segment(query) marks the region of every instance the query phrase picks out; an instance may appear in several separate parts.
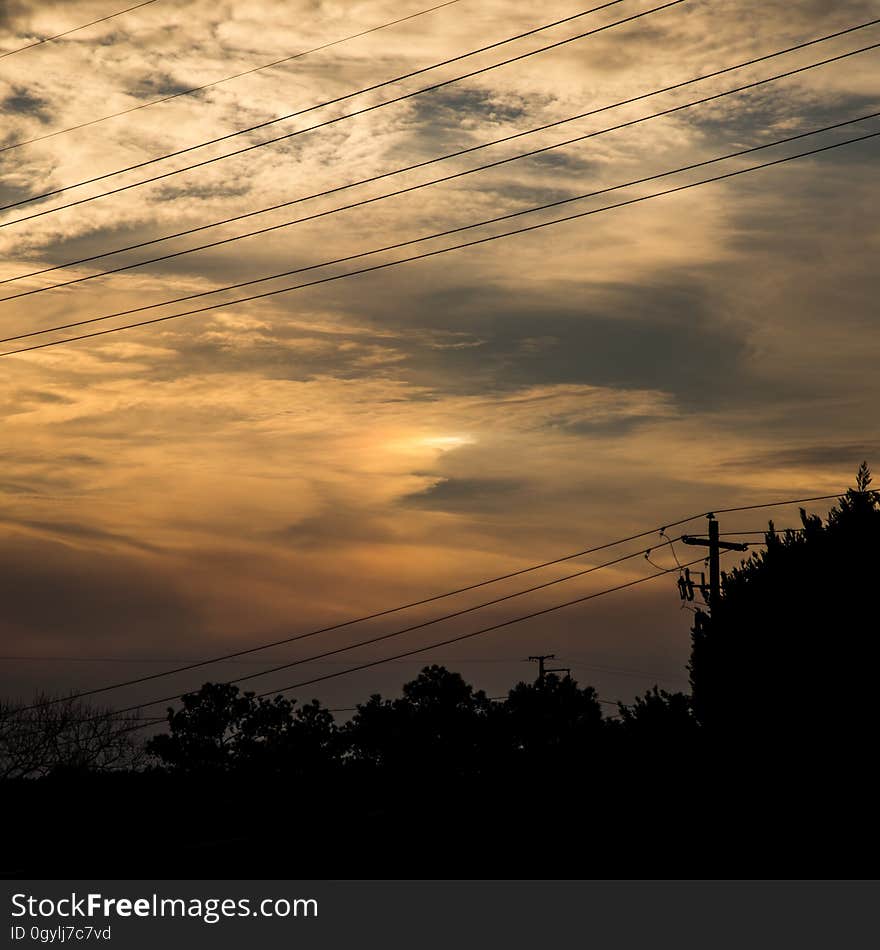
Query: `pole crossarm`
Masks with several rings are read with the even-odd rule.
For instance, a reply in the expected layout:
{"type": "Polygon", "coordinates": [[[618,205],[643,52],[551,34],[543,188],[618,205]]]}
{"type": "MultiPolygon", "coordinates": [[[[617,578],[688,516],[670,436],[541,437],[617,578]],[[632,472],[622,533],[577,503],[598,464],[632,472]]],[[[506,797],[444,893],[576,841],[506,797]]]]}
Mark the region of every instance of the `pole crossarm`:
{"type": "Polygon", "coordinates": [[[748,543],[743,543],[720,541],[713,541],[708,538],[704,538],[688,535],[682,535],[681,540],[684,544],[695,546],[704,546],[708,547],[713,544],[717,544],[718,548],[726,550],[743,551],[748,550],[748,543]]]}

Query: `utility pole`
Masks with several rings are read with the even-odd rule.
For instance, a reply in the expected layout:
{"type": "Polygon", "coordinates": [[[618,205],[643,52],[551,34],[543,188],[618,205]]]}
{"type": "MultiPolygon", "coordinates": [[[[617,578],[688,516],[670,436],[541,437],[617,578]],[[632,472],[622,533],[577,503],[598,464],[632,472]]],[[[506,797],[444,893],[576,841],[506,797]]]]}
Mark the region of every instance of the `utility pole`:
{"type": "Polygon", "coordinates": [[[538,662],[539,666],[539,671],[537,685],[543,685],[547,673],[564,673],[570,676],[571,671],[570,668],[548,668],[544,665],[546,660],[557,659],[554,654],[547,655],[528,656],[528,661],[538,662]]]}
{"type": "Polygon", "coordinates": [[[708,601],[710,612],[714,613],[715,606],[720,602],[721,588],[720,556],[721,550],[747,551],[748,547],[746,543],[726,542],[720,540],[719,524],[713,513],[709,512],[707,516],[708,522],[708,538],[704,538],[687,535],[683,535],[681,539],[684,544],[689,545],[709,547],[709,578],[708,601]]]}

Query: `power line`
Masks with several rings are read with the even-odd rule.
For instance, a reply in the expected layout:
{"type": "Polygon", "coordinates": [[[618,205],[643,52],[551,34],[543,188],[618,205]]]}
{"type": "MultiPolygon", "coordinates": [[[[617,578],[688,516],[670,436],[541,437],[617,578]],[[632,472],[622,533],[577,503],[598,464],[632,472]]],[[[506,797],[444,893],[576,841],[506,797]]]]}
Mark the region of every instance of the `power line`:
{"type": "MultiPolygon", "coordinates": [[[[234,151],[162,173],[153,177],[2,223],[0,227],[5,227],[144,185],[245,153],[379,109],[522,60],[633,21],[687,1],[685,0],[668,0],[663,4],[631,16],[481,68],[321,122],[277,137],[243,147],[234,151]]],[[[25,198],[0,207],[2,211],[47,198],[85,185],[94,183],[174,157],[342,101],[485,51],[557,25],[565,20],[549,24],[528,32],[409,73],[263,123],[118,169],[98,176],[25,198]]],[[[574,19],[623,1],[611,0],[601,6],[582,12],[566,19],[574,19]]]]}
{"type": "MultiPolygon", "coordinates": [[[[31,662],[100,663],[122,663],[145,664],[178,662],[180,658],[159,658],[112,656],[34,655],[20,654],[0,655],[0,662],[31,662]]],[[[621,669],[581,662],[575,658],[570,664],[575,668],[616,675],[635,676],[652,679],[672,679],[676,677],[658,671],[652,672],[641,670],[621,669]]],[[[487,664],[519,665],[522,661],[521,657],[443,657],[434,660],[445,665],[458,665],[471,666],[487,664]]],[[[241,659],[229,661],[232,665],[262,665],[264,660],[241,659]]],[[[328,661],[316,664],[320,666],[344,665],[344,661],[328,661]]]]}
{"type": "MultiPolygon", "coordinates": [[[[184,658],[107,656],[42,655],[22,654],[0,655],[0,661],[19,662],[56,662],[97,663],[120,663],[143,664],[179,662],[184,658]]],[[[459,658],[444,658],[443,663],[482,664],[497,663],[517,664],[521,662],[521,657],[507,657],[481,658],[461,657],[459,658]]],[[[259,665],[264,664],[265,660],[242,659],[230,661],[233,665],[252,664],[259,665]]]]}
{"type": "MultiPolygon", "coordinates": [[[[685,677],[667,672],[615,668],[581,661],[577,657],[566,660],[574,669],[609,675],[641,678],[656,682],[687,682],[685,677]]],[[[0,661],[28,661],[45,662],[52,661],[75,662],[97,662],[164,663],[173,661],[156,658],[48,656],[22,655],[2,655],[0,661]]],[[[440,663],[447,667],[456,666],[472,666],[482,664],[494,664],[518,665],[522,662],[521,657],[486,657],[482,658],[468,657],[445,657],[432,659],[436,663],[440,663]]],[[[126,720],[156,722],[155,717],[125,716],[126,720]]],[[[344,665],[346,661],[333,661],[322,663],[318,661],[317,666],[335,665],[344,665]]],[[[258,664],[264,662],[259,660],[239,660],[231,662],[241,664],[258,664]]],[[[330,712],[354,711],[355,707],[329,708],[330,712]]],[[[406,664],[419,661],[410,659],[388,662],[406,664]]],[[[119,711],[113,710],[107,715],[116,715],[119,711]]],[[[507,697],[488,697],[492,699],[503,699],[507,697]]]]}
{"type": "Polygon", "coordinates": [[[60,33],[56,34],[19,48],[13,50],[0,53],[0,59],[46,44],[92,26],[120,16],[124,14],[159,1],[157,0],[145,0],[134,5],[60,33]]]}
{"type": "MultiPolygon", "coordinates": [[[[450,597],[531,572],[647,537],[653,534],[683,525],[709,514],[701,512],[635,534],[512,572],[416,601],[297,635],[141,677],[73,694],[24,707],[17,711],[24,711],[97,694],[146,682],[170,675],[255,653],[270,648],[381,617],[450,597]]],[[[731,512],[804,503],[811,501],[835,499],[840,498],[839,494],[807,497],[725,509],[713,509],[717,512],[731,512]]]]}
{"type": "MultiPolygon", "coordinates": [[[[838,499],[845,493],[837,492],[838,493],[819,496],[810,496],[771,502],[724,508],[714,508],[695,517],[708,517],[715,514],[728,513],[735,513],[743,511],[758,510],[771,507],[787,506],[815,501],[838,499]]],[[[669,528],[677,527],[686,522],[678,521],[664,526],[659,529],[661,536],[669,528]]],[[[859,492],[851,488],[850,491],[859,494],[870,494],[870,492],[859,492]]],[[[695,518],[687,520],[697,520],[695,518]]]]}
{"type": "MultiPolygon", "coordinates": [[[[573,669],[609,676],[619,676],[640,678],[654,682],[686,682],[686,677],[668,672],[622,669],[582,662],[576,658],[568,661],[573,669]]],[[[57,661],[64,662],[121,663],[166,663],[174,661],[167,659],[151,658],[53,656],[19,655],[2,655],[0,661],[45,662],[57,661]]],[[[439,663],[447,667],[472,667],[487,664],[497,665],[518,666],[522,661],[522,657],[493,657],[489,658],[457,657],[439,657],[431,660],[435,663],[439,663]]],[[[230,661],[233,665],[250,664],[258,665],[266,662],[262,660],[242,659],[230,661]]],[[[329,666],[344,666],[348,661],[329,661],[315,662],[316,667],[329,666]]],[[[391,663],[405,665],[421,661],[414,659],[388,661],[391,663]]],[[[125,715],[127,719],[138,719],[151,718],[125,715]]],[[[332,709],[328,711],[348,711],[332,709]]]]}
{"type": "MultiPolygon", "coordinates": [[[[309,200],[326,196],[477,151],[624,106],[743,68],[863,29],[879,23],[879,18],[840,31],[819,37],[770,53],[600,107],[573,116],[472,146],[363,179],[280,203],[137,243],[115,248],[109,251],[0,280],[0,284],[22,280],[61,269],[65,269],[120,253],[145,247],[276,210],[309,200]]],[[[721,95],[729,94],[813,68],[875,48],[875,44],[771,77],[739,87],[721,95]]],[[[708,97],[690,104],[699,104],[712,98],[708,97]]]]}
{"type": "MultiPolygon", "coordinates": [[[[276,689],[256,694],[258,698],[278,694],[384,664],[392,660],[397,660],[481,635],[571,606],[586,602],[604,595],[630,588],[673,572],[678,569],[666,570],[613,587],[507,620],[426,646],[416,648],[396,655],[320,676],[276,689]]],[[[698,558],[684,566],[689,566],[699,563],[704,558],[698,558]]]]}
{"type": "MultiPolygon", "coordinates": [[[[306,685],[354,672],[374,666],[396,661],[404,658],[428,651],[432,649],[475,636],[528,619],[574,604],[590,600],[607,593],[627,588],[665,574],[674,573],[676,568],[666,570],[662,570],[657,574],[622,585],[618,587],[599,592],[539,611],[492,626],[439,643],[409,651],[389,658],[385,658],[341,671],[316,678],[312,680],[286,687],[281,690],[274,690],[258,694],[258,698],[306,685]]],[[[18,713],[43,706],[50,705],[57,702],[76,699],[80,698],[88,693],[74,694],[65,698],[24,707],[15,711],[18,713]]],[[[167,699],[162,699],[129,707],[122,710],[115,711],[116,714],[139,710],[145,706],[153,705],[162,702],[172,701],[179,697],[176,695],[167,699]]],[[[125,732],[134,731],[162,721],[161,719],[150,720],[144,717],[135,717],[143,721],[141,725],[132,726],[119,732],[125,732]]],[[[785,502],[770,503],[766,507],[783,504],[795,503],[809,499],[798,499],[785,502]]],[[[106,714],[82,720],[82,722],[88,722],[106,718],[106,714]]],[[[700,562],[704,558],[698,558],[681,567],[687,567],[700,562]]],[[[666,527],[672,527],[694,519],[683,519],[666,527]]],[[[757,507],[765,507],[758,505],[739,509],[728,509],[732,510],[751,510],[757,507]]],[[[230,683],[240,682],[253,677],[245,677],[230,683]]],[[[286,667],[279,667],[264,672],[273,672],[286,667]]],[[[839,496],[823,496],[826,498],[839,496]]],[[[286,666],[298,665],[294,663],[286,666]]],[[[815,499],[822,496],[814,496],[815,499]]],[[[659,530],[664,531],[664,527],[659,530]]]]}
{"type": "Polygon", "coordinates": [[[801,533],[806,529],[802,528],[775,528],[771,531],[768,529],[764,529],[749,531],[737,531],[719,532],[719,537],[734,536],[759,535],[773,534],[776,535],[790,532],[795,533],[801,533]]]}
{"type": "Polygon", "coordinates": [[[107,120],[125,115],[188,95],[267,69],[281,65],[306,56],[422,16],[460,2],[460,0],[447,0],[445,2],[346,36],[271,62],[191,88],[165,96],[110,114],[38,136],[0,147],[0,153],[94,125],[107,120]]]}
{"type": "MultiPolygon", "coordinates": [[[[609,549],[656,533],[656,527],[643,532],[550,560],[449,591],[345,621],[274,641],[187,664],[152,674],[123,681],[25,707],[27,709],[56,704],[74,698],[83,698],[116,689],[137,685],[167,676],[237,658],[318,635],[428,604],[487,586],[577,558],[609,549]]],[[[673,527],[685,524],[702,516],[694,515],[666,527],[673,527]]]]}
{"type": "MultiPolygon", "coordinates": [[[[40,655],[20,654],[0,655],[0,661],[17,662],[61,662],[84,663],[121,663],[144,664],[180,662],[182,658],[175,658],[106,656],[40,655]]],[[[455,659],[446,659],[442,662],[470,664],[493,663],[505,663],[514,664],[522,661],[517,657],[497,658],[469,658],[464,657],[455,659]]],[[[250,664],[255,665],[262,665],[265,660],[242,659],[229,661],[234,665],[250,664]]]]}
{"type": "MultiPolygon", "coordinates": [[[[98,337],[273,296],[381,270],[537,230],[643,202],[785,163],[877,137],[880,131],[867,134],[816,148],[742,169],[738,169],[650,194],[528,226],[396,260],[219,303],[85,334],[31,345],[0,353],[3,357],[98,337]]],[[[0,343],[12,341],[87,325],[132,313],[153,309],[173,303],[196,298],[386,251],[532,213],[650,181],[788,142],[872,117],[876,113],[816,130],[664,172],[620,185],[499,216],[483,221],[377,249],[267,277],[255,279],[171,300],[0,339],[0,343]]]]}
{"type": "MultiPolygon", "coordinates": [[[[260,677],[343,653],[390,639],[491,606],[572,580],[621,563],[639,556],[644,551],[637,551],[569,575],[499,597],[492,600],[411,625],[402,629],[378,635],[350,644],[298,659],[226,681],[230,685],[236,685],[260,677]]],[[[116,710],[120,714],[167,702],[172,702],[178,698],[180,694],[177,693],[147,702],[141,702],[116,710]]]]}
{"type": "MultiPolygon", "coordinates": [[[[655,562],[649,555],[656,549],[652,548],[648,548],[644,555],[644,559],[653,567],[657,569],[666,570],[663,566],[655,562]]],[[[668,570],[675,570],[680,569],[676,563],[676,567],[672,568],[668,568],[668,570]]]]}
{"type": "MultiPolygon", "coordinates": [[[[687,677],[677,674],[617,669],[581,663],[576,660],[565,659],[565,662],[569,663],[576,670],[588,670],[594,673],[600,673],[608,675],[626,676],[650,680],[657,682],[687,682],[687,677]]],[[[679,569],[676,567],[672,572],[679,569]]]]}
{"type": "MultiPolygon", "coordinates": [[[[714,514],[728,513],[773,507],[824,500],[841,497],[839,493],[834,495],[816,496],[805,498],[755,505],[744,506],[729,508],[720,508],[712,510],[714,514]]],[[[667,527],[675,527],[678,525],[671,525],[667,527]]],[[[870,492],[863,493],[860,494],[870,494],[870,492]]]]}
{"type": "MultiPolygon", "coordinates": [[[[655,174],[583,194],[559,200],[535,207],[520,210],[458,227],[358,253],[258,278],[254,278],[229,285],[185,295],[148,305],[132,308],[74,322],[12,336],[0,339],[0,343],[4,343],[88,325],[119,317],[147,311],[261,283],[314,270],[333,265],[345,263],[365,257],[398,249],[431,240],[518,217],[620,190],[691,170],[784,144],[810,136],[820,134],[875,117],[880,113],[872,113],[866,115],[802,133],[798,133],[775,141],[737,151],[655,174]]],[[[337,279],[341,279],[350,274],[344,274],[295,286],[219,304],[156,320],[132,325],[138,326],[195,313],[248,301],[337,279]]],[[[367,272],[377,269],[435,254],[470,246],[481,241],[476,241],[430,253],[364,270],[352,272],[351,275],[367,272]]],[[[527,228],[491,237],[490,241],[531,229],[527,228]]],[[[595,210],[591,213],[613,209],[622,205],[618,204],[595,210]]],[[[575,215],[558,220],[566,221],[583,215],[575,215]]],[[[671,192],[662,192],[647,197],[657,197],[671,192]]],[[[850,142],[843,142],[826,148],[836,147],[850,142]]],[[[763,164],[754,168],[766,167],[763,164]]],[[[702,184],[708,182],[698,182],[694,184],[702,184]]],[[[808,155],[814,152],[802,153],[808,155]]],[[[718,180],[713,178],[706,181],[718,180]]]]}
{"type": "MultiPolygon", "coordinates": [[[[610,0],[601,5],[552,22],[531,30],[430,65],[355,91],[239,130],[183,148],[91,178],[23,199],[0,207],[1,211],[46,198],[82,186],[98,182],[125,172],[131,171],[211,145],[237,137],[327,106],[339,103],[355,97],[465,59],[582,17],[624,1],[622,0],[610,0]]],[[[439,87],[500,66],[524,57],[519,56],[468,74],[462,77],[458,77],[430,87],[416,91],[401,98],[407,98],[439,87]]],[[[237,151],[226,155],[218,156],[208,162],[175,170],[168,174],[174,174],[241,153],[237,151]]],[[[240,151],[247,151],[291,136],[287,135],[280,138],[253,145],[240,151]]],[[[529,56],[563,44],[559,43],[530,52],[523,56],[529,56]]],[[[572,42],[599,30],[575,36],[561,42],[572,42]]],[[[394,99],[389,102],[377,104],[366,111],[401,100],[394,99]]],[[[361,113],[358,112],[338,117],[331,121],[337,121],[361,113]]],[[[310,129],[296,130],[292,135],[300,134],[310,129]]],[[[600,28],[600,30],[608,29],[617,23],[600,28]]],[[[147,183],[146,181],[128,187],[147,183]]],[[[673,0],[677,3],[686,0],[673,0]]]]}
{"type": "MultiPolygon", "coordinates": [[[[280,671],[390,639],[448,620],[574,579],[621,563],[639,556],[644,551],[636,551],[599,565],[592,566],[581,571],[482,603],[411,625],[399,630],[379,635],[341,647],[292,661],[227,681],[230,686],[280,671]]],[[[147,702],[141,702],[115,710],[117,715],[176,700],[180,694],[176,692],[171,695],[147,702]]],[[[31,706],[23,707],[22,711],[92,695],[117,687],[106,687],[84,692],[31,706]]],[[[170,674],[166,672],[142,678],[133,682],[142,682],[170,674]]],[[[324,631],[316,631],[290,639],[297,640],[324,631]]],[[[190,665],[184,669],[206,665],[206,661],[190,665]]],[[[263,648],[253,648],[252,652],[263,648]]]]}
{"type": "MultiPolygon", "coordinates": [[[[289,221],[271,225],[263,228],[148,259],[127,264],[95,273],[70,279],[42,287],[16,293],[0,298],[0,303],[54,290],[186,255],[236,242],[243,239],[268,233],[413,192],[537,155],[666,116],[799,73],[880,47],[880,42],[792,70],[759,80],[615,125],[586,133],[563,141],[544,146],[468,169],[399,189],[395,191],[311,214],[289,221]]],[[[308,198],[300,198],[286,204],[300,203],[308,198]]],[[[8,278],[0,284],[23,278],[8,278]]],[[[307,197],[319,197],[330,192],[307,197]]],[[[251,212],[251,216],[263,212],[251,212]]],[[[69,265],[58,265],[55,269],[69,265]]],[[[569,119],[557,123],[573,121],[569,119]]],[[[290,271],[281,276],[289,276],[290,271]]]]}
{"type": "MultiPolygon", "coordinates": [[[[513,618],[438,642],[406,651],[390,657],[382,658],[286,686],[255,694],[257,698],[278,695],[287,691],[357,672],[393,661],[399,660],[491,632],[571,606],[589,601],[611,593],[630,588],[673,572],[669,571],[665,570],[559,604],[513,618]]],[[[115,711],[120,714],[165,702],[170,702],[179,699],[181,695],[177,694],[171,697],[143,703],[115,711]]],[[[701,562],[704,558],[697,558],[685,567],[701,562]]],[[[35,707],[24,707],[16,712],[22,712],[35,707]]],[[[93,718],[103,719],[104,715],[93,718]]]]}

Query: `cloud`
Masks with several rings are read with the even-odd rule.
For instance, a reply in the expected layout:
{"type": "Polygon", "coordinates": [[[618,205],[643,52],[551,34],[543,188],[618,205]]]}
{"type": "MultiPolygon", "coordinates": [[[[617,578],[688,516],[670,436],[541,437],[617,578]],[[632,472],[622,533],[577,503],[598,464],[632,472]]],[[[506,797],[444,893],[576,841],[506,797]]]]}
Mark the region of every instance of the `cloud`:
{"type": "Polygon", "coordinates": [[[13,86],[0,102],[0,108],[6,113],[16,113],[33,117],[46,124],[50,120],[51,114],[47,108],[49,104],[47,100],[33,94],[26,88],[22,86],[13,86]]]}
{"type": "Polygon", "coordinates": [[[760,454],[736,460],[732,460],[731,464],[738,464],[745,467],[753,467],[785,469],[790,468],[809,468],[844,469],[848,475],[854,476],[861,461],[870,458],[877,459],[880,455],[880,439],[868,442],[807,445],[767,451],[760,454]]]}
{"type": "MultiPolygon", "coordinates": [[[[8,636],[50,650],[203,651],[382,608],[626,535],[693,510],[836,490],[875,445],[879,344],[876,332],[876,139],[762,171],[443,255],[235,306],[232,291],[130,315],[136,319],[223,302],[212,312],[5,360],[0,403],[5,432],[0,507],[0,559],[7,570],[8,636]]],[[[694,2],[264,148],[0,230],[0,280],[242,214],[244,220],[1,287],[0,296],[325,211],[591,132],[874,41],[876,28],[652,99],[315,199],[312,195],[578,114],[869,19],[870,3],[694,2]]],[[[745,157],[477,229],[473,222],[625,183],[871,111],[874,93],[871,53],[773,84],[430,187],[127,272],[0,304],[7,335],[141,307],[460,228],[462,232],[243,288],[241,294],[275,289],[589,210],[750,164],[745,157]]],[[[8,60],[0,86],[6,143],[74,125],[326,43],[399,15],[392,3],[195,0],[194,5],[159,4],[8,60]]],[[[541,24],[547,13],[495,1],[443,10],[178,99],[3,153],[1,204],[134,164],[311,106],[541,24]]],[[[543,632],[573,653],[586,628],[606,667],[653,659],[666,671],[683,662],[688,630],[674,595],[641,593],[595,601],[595,613],[549,615],[543,632]]],[[[611,9],[551,32],[178,157],[185,165],[417,89],[622,16],[611,9]]],[[[106,4],[13,2],[1,5],[8,47],[106,13],[106,4]]],[[[537,631],[526,626],[479,648],[527,656],[537,631]]],[[[112,178],[23,209],[40,210],[122,183],[112,178]]],[[[370,688],[367,679],[326,692],[350,700],[370,688]]],[[[163,160],[124,177],[127,183],[176,166],[163,160]]],[[[753,159],[787,156],[815,142],[806,138],[753,159]]],[[[878,127],[874,121],[814,141],[826,143],[878,127]]]]}
{"type": "Polygon", "coordinates": [[[110,547],[121,547],[157,553],[160,549],[155,546],[118,533],[83,524],[53,520],[42,521],[30,519],[4,519],[0,514],[0,521],[10,527],[22,529],[39,534],[44,534],[54,538],[83,542],[108,542],[110,547]]]}
{"type": "Polygon", "coordinates": [[[6,0],[0,9],[0,25],[5,29],[11,29],[16,23],[18,19],[24,17],[32,5],[28,0],[6,0]]]}
{"type": "MultiPolygon", "coordinates": [[[[81,551],[46,541],[20,538],[14,550],[1,550],[3,598],[6,606],[3,619],[4,640],[14,651],[67,645],[75,650],[85,642],[105,647],[121,637],[126,642],[156,643],[166,639],[171,629],[179,630],[192,620],[193,612],[183,591],[169,573],[116,554],[91,552],[86,558],[81,551]]],[[[51,530],[60,533],[57,523],[51,530]]]]}
{"type": "Polygon", "coordinates": [[[441,478],[436,483],[421,491],[405,496],[402,500],[404,504],[440,511],[467,512],[479,512],[489,509],[497,510],[499,507],[507,509],[516,504],[516,495],[522,501],[529,488],[528,482],[499,478],[441,478]]]}

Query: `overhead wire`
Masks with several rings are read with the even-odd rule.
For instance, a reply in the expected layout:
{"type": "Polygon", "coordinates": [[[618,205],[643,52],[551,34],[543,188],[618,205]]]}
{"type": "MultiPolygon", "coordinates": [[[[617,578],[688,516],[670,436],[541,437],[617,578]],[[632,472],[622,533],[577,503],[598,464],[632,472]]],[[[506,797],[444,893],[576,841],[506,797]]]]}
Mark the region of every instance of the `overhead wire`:
{"type": "MultiPolygon", "coordinates": [[[[283,687],[256,694],[259,699],[271,695],[279,695],[290,690],[299,688],[367,669],[395,660],[421,653],[478,636],[569,607],[589,601],[605,595],[633,587],[675,572],[675,569],[665,570],[612,587],[523,615],[425,646],[419,647],[388,657],[330,673],[283,687]]],[[[702,558],[698,558],[684,566],[701,562],[702,558]]]]}
{"type": "Polygon", "coordinates": [[[119,117],[185,96],[191,95],[230,81],[247,76],[266,69],[272,68],[355,39],[383,30],[452,5],[462,0],[446,0],[444,2],[416,12],[299,52],[295,54],[206,83],[154,99],[116,112],[37,136],[0,147],[0,153],[88,127],[110,119],[119,117]]]}
{"type": "MultiPolygon", "coordinates": [[[[639,556],[644,551],[635,551],[599,565],[558,578],[481,603],[417,623],[396,631],[375,636],[321,653],[301,658],[233,679],[225,680],[230,685],[236,685],[263,676],[307,663],[313,662],[396,637],[525,595],[614,566],[639,556]]],[[[85,691],[23,707],[18,711],[24,711],[82,698],[119,687],[114,685],[89,691],[85,691]]],[[[146,702],[141,702],[114,710],[115,714],[119,715],[162,703],[174,701],[180,694],[176,692],[171,695],[146,702]]],[[[170,674],[166,671],[122,684],[132,685],[170,674]]],[[[178,671],[195,668],[214,661],[203,661],[179,669],[178,671]]],[[[291,639],[302,639],[306,636],[311,636],[324,631],[315,631],[291,639]]]]}
{"type": "Polygon", "coordinates": [[[672,571],[680,569],[680,565],[677,564],[675,568],[665,568],[651,559],[650,555],[656,548],[649,548],[644,554],[644,560],[656,569],[663,570],[672,571]]]}
{"type": "MultiPolygon", "coordinates": [[[[639,556],[644,551],[635,551],[619,557],[607,562],[558,578],[475,605],[417,623],[398,630],[373,636],[359,641],[309,656],[300,658],[232,679],[226,680],[229,685],[237,685],[264,676],[308,663],[314,662],[394,638],[452,619],[566,582],[624,562],[639,556]]],[[[116,710],[120,713],[139,710],[145,707],[173,701],[180,695],[176,693],[148,702],[141,702],[116,710]]]]}
{"type": "MultiPolygon", "coordinates": [[[[866,28],[880,22],[880,18],[800,43],[795,45],[612,103],[572,116],[461,149],[372,176],[290,200],[136,243],[118,247],[112,250],[0,280],[0,284],[27,279],[57,270],[76,266],[116,254],[138,249],[283,208],[309,200],[326,196],[477,151],[647,99],[697,83],[866,28]]],[[[785,72],[770,78],[741,86],[724,94],[730,94],[814,68],[844,58],[874,49],[877,43],[823,61],[785,72]]],[[[691,103],[695,105],[710,101],[711,96],[691,103]]]]}
{"type": "MultiPolygon", "coordinates": [[[[283,687],[269,690],[255,694],[256,698],[279,695],[290,690],[322,682],[412,656],[455,643],[463,641],[571,606],[589,601],[605,595],[627,589],[668,574],[670,571],[663,570],[656,573],[596,592],[509,619],[437,642],[402,652],[393,656],[377,659],[355,666],[336,671],[283,687]]],[[[120,714],[131,711],[137,711],[159,703],[173,701],[179,698],[179,693],[169,699],[159,699],[138,704],[118,710],[120,714]]],[[[692,563],[697,563],[703,558],[696,558],[692,563]]],[[[29,707],[24,707],[20,712],[29,707]]]]}
{"type": "MultiPolygon", "coordinates": [[[[152,658],[119,656],[107,657],[59,655],[9,654],[0,656],[1,662],[15,662],[116,663],[147,664],[176,662],[168,658],[152,658]]],[[[435,660],[446,665],[457,665],[476,666],[486,664],[503,665],[518,665],[523,662],[521,657],[445,657],[435,660]]],[[[614,675],[637,676],[652,678],[667,678],[667,674],[642,670],[622,669],[597,665],[575,659],[571,665],[575,667],[614,675]]],[[[228,660],[231,665],[262,665],[267,661],[252,659],[228,660]]],[[[332,661],[328,660],[317,664],[322,666],[343,665],[349,661],[332,661]]]]}
{"type": "Polygon", "coordinates": [[[770,534],[777,535],[787,533],[800,533],[804,532],[804,528],[774,528],[772,530],[768,529],[753,530],[747,531],[737,531],[719,532],[720,537],[742,536],[765,535],[770,534]]]}
{"type": "MultiPolygon", "coordinates": [[[[793,500],[781,501],[757,505],[753,505],[725,508],[714,509],[713,512],[706,514],[720,514],[759,509],[803,503],[814,501],[828,500],[832,498],[840,498],[840,493],[833,495],[815,496],[793,500]]],[[[856,494],[870,494],[870,492],[856,492],[852,490],[856,494]]]]}
{"type": "MultiPolygon", "coordinates": [[[[24,710],[31,709],[95,695],[113,690],[141,684],[164,677],[252,654],[274,647],[284,645],[421,606],[510,579],[548,567],[634,541],[655,533],[657,529],[653,527],[643,532],[596,546],[445,592],[418,600],[284,638],[175,667],[155,673],[126,680],[23,707],[24,710]]],[[[698,518],[699,514],[677,522],[674,526],[687,523],[698,518]]]]}
{"type": "Polygon", "coordinates": [[[57,40],[87,28],[104,22],[140,8],[159,2],[159,0],[143,0],[138,3],[121,10],[51,36],[42,39],[36,42],[12,50],[0,52],[0,59],[2,59],[57,40]]]}
{"type": "MultiPolygon", "coordinates": [[[[669,0],[661,5],[548,45],[428,86],[406,93],[277,137],[248,145],[237,150],[164,172],[158,175],[25,216],[0,223],[0,227],[6,227],[148,184],[242,154],[382,108],[522,60],[605,31],[688,1],[684,0],[669,0]]],[[[135,170],[211,145],[232,137],[327,106],[455,61],[520,38],[526,33],[395,78],[263,123],[118,169],[0,206],[0,212],[38,201],[135,170]]],[[[582,16],[623,0],[612,1],[576,15],[582,16]]],[[[535,32],[557,25],[553,23],[530,32],[535,32]]]]}
{"type": "MultiPolygon", "coordinates": [[[[879,116],[880,113],[872,113],[816,129],[791,135],[783,138],[694,163],[590,192],[561,199],[538,206],[519,210],[469,224],[369,250],[261,277],[251,279],[124,310],[2,338],[0,344],[75,328],[147,311],[184,302],[334,265],[340,264],[489,225],[632,187],[699,168],[834,130],[879,116]]],[[[253,296],[231,301],[153,321],[147,321],[143,325],[223,307],[317,284],[417,259],[428,254],[354,272],[253,296]]],[[[871,135],[839,143],[768,164],[775,164],[818,152],[874,136],[871,135]]],[[[444,249],[434,254],[470,246],[485,242],[477,241],[444,249]]],[[[491,237],[491,240],[534,229],[527,228],[491,237]]],[[[595,213],[616,208],[633,202],[625,202],[589,212],[595,213]]],[[[672,189],[668,192],[646,196],[640,200],[656,197],[682,189],[672,189]]],[[[724,177],[766,166],[759,165],[724,177]]],[[[584,215],[575,215],[559,220],[567,221],[584,215]]],[[[712,179],[695,183],[689,187],[719,179],[712,179]]]]}
{"type": "MultiPolygon", "coordinates": [[[[769,77],[601,129],[588,132],[566,140],[539,147],[525,152],[427,181],[408,186],[392,192],[367,198],[334,208],[317,212],[289,221],[274,224],[262,228],[151,258],[122,265],[102,271],[15,293],[0,298],[0,303],[79,284],[103,277],[233,243],[251,237],[258,236],[378,202],[465,177],[469,175],[528,158],[663,117],[768,83],[871,50],[880,48],[880,42],[769,77]]],[[[18,277],[0,281],[0,284],[24,278],[18,277]]],[[[298,198],[288,204],[298,203],[309,199],[298,198]]]]}
{"type": "MultiPolygon", "coordinates": [[[[39,343],[0,352],[0,358],[99,337],[287,293],[438,256],[453,251],[474,247],[625,207],[769,168],[852,144],[876,138],[880,132],[872,132],[863,135],[807,150],[803,152],[676,186],[665,190],[489,236],[387,262],[202,307],[57,340],[39,343]]],[[[707,165],[864,120],[860,117],[827,127],[739,151],[584,195],[579,195],[403,242],[279,274],[255,279],[158,303],[86,319],[0,339],[2,343],[88,325],[110,319],[273,279],[390,250],[532,213],[707,165]]]]}
{"type": "MultiPolygon", "coordinates": [[[[277,640],[151,674],[79,692],[18,708],[20,712],[95,695],[117,689],[140,684],[167,676],[255,653],[276,646],[282,645],[370,620],[376,619],[483,587],[498,582],[634,541],[687,524],[702,517],[707,517],[710,512],[701,512],[612,541],[485,580],[415,601],[286,638],[277,640]]],[[[810,501],[838,499],[842,493],[831,495],[815,496],[723,509],[731,512],[805,503],[810,501]]],[[[713,509],[719,513],[722,509],[713,509]]]]}

